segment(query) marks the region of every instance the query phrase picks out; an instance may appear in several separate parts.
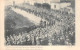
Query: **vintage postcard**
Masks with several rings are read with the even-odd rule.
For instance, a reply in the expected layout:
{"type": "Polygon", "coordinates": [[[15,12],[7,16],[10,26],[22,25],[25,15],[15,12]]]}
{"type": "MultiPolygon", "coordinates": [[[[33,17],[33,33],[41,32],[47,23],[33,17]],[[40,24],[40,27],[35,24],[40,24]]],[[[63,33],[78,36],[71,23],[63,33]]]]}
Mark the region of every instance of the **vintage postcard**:
{"type": "MultiPolygon", "coordinates": [[[[49,50],[49,47],[52,50],[55,48],[57,49],[61,49],[56,47],[58,47],[65,48],[63,49],[68,50],[68,48],[74,47],[74,49],[77,44],[76,39],[77,41],[76,36],[76,34],[79,34],[76,32],[77,30],[76,26],[77,28],[76,20],[77,22],[76,18],[79,19],[77,14],[79,14],[76,12],[80,10],[75,10],[79,8],[76,8],[76,6],[79,1],[80,0],[3,0],[5,1],[0,0],[2,1],[2,5],[0,5],[4,7],[1,9],[2,13],[2,16],[0,16],[1,20],[0,22],[4,25],[1,26],[2,29],[3,27],[3,30],[0,35],[0,37],[1,41],[0,46],[2,46],[2,50],[4,47],[4,50],[49,50]]],[[[1,11],[0,13],[1,15],[1,11]]]]}

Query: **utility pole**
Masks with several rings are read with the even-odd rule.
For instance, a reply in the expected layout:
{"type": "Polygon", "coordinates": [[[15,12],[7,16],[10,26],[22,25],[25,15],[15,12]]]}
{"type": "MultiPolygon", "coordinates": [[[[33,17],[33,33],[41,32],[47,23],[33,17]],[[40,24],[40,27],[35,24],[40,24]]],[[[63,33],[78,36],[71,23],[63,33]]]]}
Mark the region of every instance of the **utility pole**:
{"type": "Polygon", "coordinates": [[[15,1],[13,1],[13,6],[15,6],[15,1]]]}

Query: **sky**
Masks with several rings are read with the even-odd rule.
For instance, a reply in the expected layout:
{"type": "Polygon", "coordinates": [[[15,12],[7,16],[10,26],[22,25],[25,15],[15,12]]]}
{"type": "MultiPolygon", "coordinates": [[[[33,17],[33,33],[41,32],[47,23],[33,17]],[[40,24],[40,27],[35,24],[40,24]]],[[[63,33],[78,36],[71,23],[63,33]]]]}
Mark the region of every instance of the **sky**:
{"type": "Polygon", "coordinates": [[[4,5],[12,5],[13,1],[17,2],[16,3],[16,4],[23,3],[25,1],[25,2],[29,2],[32,3],[37,2],[41,3],[42,2],[46,2],[55,1],[55,2],[60,0],[6,0],[5,1],[6,4],[4,5]]]}
{"type": "MultiPolygon", "coordinates": [[[[33,4],[35,2],[41,3],[42,2],[47,2],[47,3],[51,1],[52,2],[56,2],[61,0],[6,0],[5,1],[6,4],[4,5],[12,5],[13,1],[17,2],[16,3],[16,4],[23,3],[25,1],[25,2],[29,2],[33,4]]],[[[72,1],[73,2],[75,0],[69,0],[67,1],[72,1]]]]}

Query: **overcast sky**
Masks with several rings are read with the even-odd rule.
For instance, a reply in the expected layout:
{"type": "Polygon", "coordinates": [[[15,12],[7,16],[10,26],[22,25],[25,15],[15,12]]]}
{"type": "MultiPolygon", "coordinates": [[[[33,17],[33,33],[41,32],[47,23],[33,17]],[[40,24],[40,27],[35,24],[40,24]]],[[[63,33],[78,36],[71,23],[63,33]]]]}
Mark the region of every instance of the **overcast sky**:
{"type": "MultiPolygon", "coordinates": [[[[6,4],[5,5],[11,5],[13,3],[13,1],[15,1],[17,5],[18,3],[23,3],[24,1],[27,2],[27,1],[33,4],[36,1],[36,2],[40,2],[41,3],[41,2],[50,2],[50,1],[56,2],[60,0],[5,0],[5,2],[6,4]]],[[[71,1],[71,0],[70,0],[71,1]]],[[[72,1],[73,1],[73,0],[72,1]]]]}
{"type": "MultiPolygon", "coordinates": [[[[16,3],[16,4],[25,2],[24,1],[24,0],[5,0],[6,2],[5,1],[6,5],[8,5],[12,4],[13,1],[17,2],[16,3]]],[[[31,3],[34,3],[36,1],[37,2],[41,2],[39,3],[44,2],[48,2],[53,1],[51,0],[25,0],[26,3],[27,1],[31,3]]],[[[55,1],[55,2],[58,1],[60,0],[52,0],[55,1]]]]}

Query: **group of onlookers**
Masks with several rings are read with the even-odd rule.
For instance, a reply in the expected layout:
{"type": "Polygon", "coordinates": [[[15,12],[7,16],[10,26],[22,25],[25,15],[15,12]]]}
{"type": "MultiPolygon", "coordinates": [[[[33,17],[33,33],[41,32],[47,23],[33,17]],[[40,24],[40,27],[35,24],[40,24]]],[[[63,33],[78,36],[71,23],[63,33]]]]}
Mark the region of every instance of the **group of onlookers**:
{"type": "Polygon", "coordinates": [[[48,24],[47,24],[43,27],[39,27],[33,30],[32,30],[29,32],[18,33],[18,35],[14,34],[6,37],[6,44],[9,45],[74,45],[75,43],[75,15],[74,14],[70,14],[63,12],[59,10],[50,10],[39,8],[29,8],[31,9],[24,7],[17,7],[19,8],[26,11],[26,12],[31,13],[48,21],[50,23],[48,24]]]}
{"type": "Polygon", "coordinates": [[[51,27],[42,28],[38,28],[31,31],[27,33],[28,32],[24,32],[17,34],[19,35],[14,34],[6,37],[6,44],[9,45],[74,45],[75,41],[75,32],[74,31],[70,31],[66,30],[67,31],[60,30],[56,30],[54,26],[49,26],[51,27]]]}

